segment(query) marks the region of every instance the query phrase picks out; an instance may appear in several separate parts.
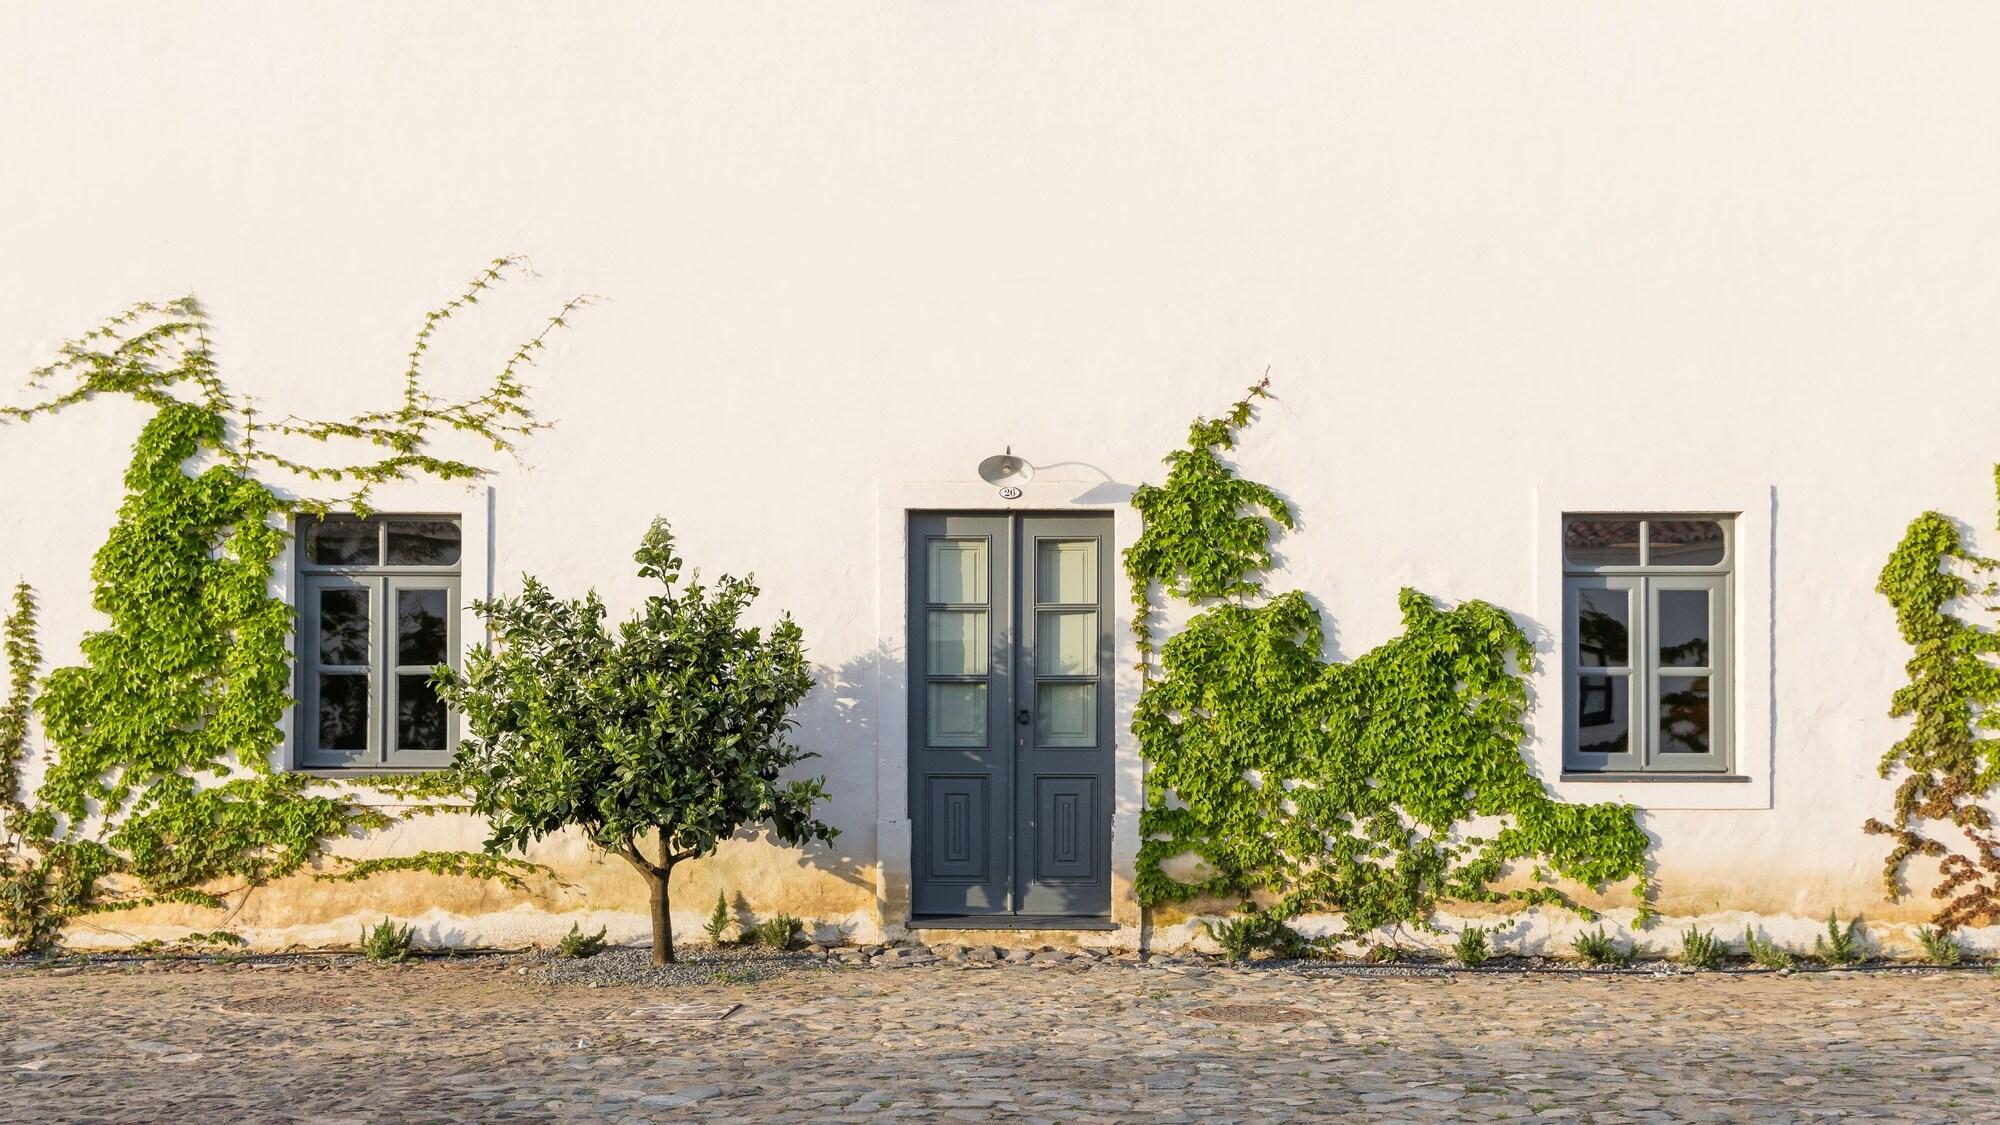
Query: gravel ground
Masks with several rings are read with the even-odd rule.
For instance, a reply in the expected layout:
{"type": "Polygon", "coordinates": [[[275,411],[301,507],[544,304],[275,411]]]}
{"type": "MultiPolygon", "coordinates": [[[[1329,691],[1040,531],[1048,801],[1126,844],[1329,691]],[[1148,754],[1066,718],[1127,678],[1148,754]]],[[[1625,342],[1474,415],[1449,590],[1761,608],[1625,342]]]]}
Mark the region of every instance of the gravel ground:
{"type": "Polygon", "coordinates": [[[663,987],[717,984],[742,984],[765,981],[796,971],[826,970],[828,963],[824,956],[799,950],[784,953],[762,947],[696,947],[677,950],[679,962],[669,966],[654,966],[649,948],[611,947],[590,958],[567,959],[542,951],[521,955],[529,963],[518,968],[517,973],[545,983],[565,985],[663,987]]]}

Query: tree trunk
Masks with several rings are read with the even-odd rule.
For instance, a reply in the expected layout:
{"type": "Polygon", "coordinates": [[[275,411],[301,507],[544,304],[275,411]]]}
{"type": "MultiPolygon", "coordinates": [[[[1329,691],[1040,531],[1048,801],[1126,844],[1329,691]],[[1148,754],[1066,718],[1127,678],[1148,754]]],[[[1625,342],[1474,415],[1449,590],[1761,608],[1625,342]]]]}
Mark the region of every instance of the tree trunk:
{"type": "Polygon", "coordinates": [[[628,839],[616,852],[624,858],[643,876],[648,885],[652,932],[652,960],[655,965],[668,965],[677,962],[673,945],[670,913],[669,882],[672,867],[682,859],[691,857],[689,853],[677,854],[662,844],[663,864],[656,865],[646,858],[634,841],[628,839]]]}
{"type": "Polygon", "coordinates": [[[668,883],[671,867],[654,874],[649,874],[652,927],[652,960],[655,965],[668,965],[676,962],[672,931],[668,883]]]}

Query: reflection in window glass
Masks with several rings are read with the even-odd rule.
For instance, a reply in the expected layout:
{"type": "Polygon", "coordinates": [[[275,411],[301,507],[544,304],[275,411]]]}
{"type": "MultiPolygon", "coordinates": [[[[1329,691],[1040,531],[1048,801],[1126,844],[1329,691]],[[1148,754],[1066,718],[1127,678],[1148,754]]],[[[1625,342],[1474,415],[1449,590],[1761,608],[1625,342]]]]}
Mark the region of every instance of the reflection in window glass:
{"type": "Polygon", "coordinates": [[[1037,686],[1036,745],[1047,747],[1083,748],[1095,746],[1096,687],[1094,683],[1043,682],[1037,686]]]}
{"type": "Polygon", "coordinates": [[[424,521],[406,520],[388,521],[386,529],[388,565],[445,566],[457,564],[461,555],[460,530],[456,522],[447,520],[424,521]]]}
{"type": "Polygon", "coordinates": [[[315,564],[333,566],[377,565],[379,548],[377,524],[350,518],[330,517],[313,523],[307,529],[307,557],[315,564]]]}
{"type": "Polygon", "coordinates": [[[1576,686],[1579,730],[1579,751],[1592,754],[1623,754],[1629,751],[1629,706],[1628,679],[1622,676],[1579,675],[1576,686]]]}
{"type": "Polygon", "coordinates": [[[369,663],[369,638],[370,628],[369,591],[361,588],[329,588],[321,591],[319,600],[318,651],[320,664],[340,666],[365,665],[369,663]]]}
{"type": "Polygon", "coordinates": [[[1097,647],[1098,633],[1097,614],[1093,611],[1043,611],[1037,613],[1036,670],[1039,675],[1091,676],[1097,674],[1098,656],[1097,647]]]}
{"type": "Polygon", "coordinates": [[[984,604],[987,600],[986,586],[985,541],[981,539],[934,539],[929,542],[928,602],[942,604],[984,604]]]}
{"type": "Polygon", "coordinates": [[[447,591],[442,589],[405,589],[397,591],[398,665],[403,666],[444,664],[448,655],[447,591]]]}
{"type": "Polygon", "coordinates": [[[1565,527],[1564,551],[1567,562],[1573,566],[1637,566],[1640,561],[1640,525],[1638,520],[1577,518],[1570,520],[1565,527]]]}
{"type": "Polygon", "coordinates": [[[1097,600],[1097,545],[1095,540],[1074,541],[1041,541],[1038,545],[1037,578],[1037,598],[1043,604],[1095,604],[1097,600]]]}
{"type": "Polygon", "coordinates": [[[1659,663],[1666,667],[1708,667],[1710,658],[1709,595],[1705,589],[1663,589],[1658,591],[1659,619],[1652,630],[1658,642],[1659,663]]]}
{"type": "Polygon", "coordinates": [[[960,611],[933,610],[928,613],[929,629],[927,672],[932,675],[979,675],[987,672],[987,645],[986,612],[982,610],[960,611]]]}
{"type": "Polygon", "coordinates": [[[1661,676],[1659,680],[1660,750],[1665,753],[1707,754],[1710,746],[1709,676],[1661,676]]]}
{"type": "Polygon", "coordinates": [[[432,685],[428,674],[403,674],[398,676],[397,746],[401,749],[442,751],[447,748],[447,718],[445,706],[432,685]]]}
{"type": "Polygon", "coordinates": [[[353,673],[333,674],[323,673],[318,676],[318,745],[324,749],[347,751],[366,749],[368,724],[368,678],[365,674],[353,673]]]}
{"type": "Polygon", "coordinates": [[[1714,565],[1722,562],[1725,554],[1724,532],[1721,524],[1715,520],[1695,519],[1650,519],[1648,523],[1649,564],[1657,566],[1679,566],[1714,565]]]}
{"type": "Polygon", "coordinates": [[[1577,611],[1578,663],[1584,667],[1628,667],[1630,657],[1630,594],[1625,589],[1586,589],[1577,590],[1577,611]]]}

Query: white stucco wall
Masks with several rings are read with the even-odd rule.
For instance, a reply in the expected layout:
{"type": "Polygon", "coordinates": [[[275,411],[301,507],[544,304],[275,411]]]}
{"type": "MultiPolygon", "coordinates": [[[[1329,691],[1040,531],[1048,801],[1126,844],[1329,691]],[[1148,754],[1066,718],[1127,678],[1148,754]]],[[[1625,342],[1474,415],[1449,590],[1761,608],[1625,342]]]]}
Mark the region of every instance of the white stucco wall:
{"type": "MultiPolygon", "coordinates": [[[[536,407],[557,424],[490,479],[492,582],[504,591],[526,570],[627,607],[642,589],[627,560],[649,518],[667,515],[699,566],[758,574],[768,605],[794,612],[828,678],[801,718],[837,798],[832,869],[855,891],[823,912],[867,929],[885,859],[906,863],[877,765],[902,717],[883,713],[883,664],[898,659],[890,512],[931,483],[963,491],[979,458],[1011,442],[1064,502],[1108,503],[1150,478],[1194,414],[1218,409],[1268,366],[1276,388],[1240,459],[1299,509],[1274,585],[1309,590],[1327,610],[1333,656],[1353,657],[1394,632],[1396,588],[1497,602],[1544,635],[1555,626],[1549,516],[1569,504],[1743,509],[1756,556],[1743,559],[1743,746],[1763,755],[1755,784],[1625,786],[1614,794],[1644,804],[1670,914],[1922,918],[1880,902],[1882,842],[1859,829],[1889,804],[1874,764],[1899,730],[1885,713],[1904,655],[1874,575],[1910,517],[1932,506],[1961,517],[1995,554],[1991,465],[2000,454],[2000,108],[1989,58],[2000,14],[1983,5],[1349,5],[175,4],[171,10],[73,2],[9,5],[0,24],[0,368],[25,372],[63,340],[136,299],[197,292],[213,311],[224,372],[237,388],[303,413],[347,413],[392,395],[416,320],[495,254],[528,254],[541,276],[510,288],[440,346],[440,373],[471,386],[513,337],[574,292],[603,294],[532,377],[536,407]]],[[[88,629],[88,558],[111,521],[139,410],[111,401],[0,434],[0,580],[36,583],[52,660],[88,629]]],[[[544,916],[452,907],[456,934],[503,941],[544,932],[544,916]]]]}

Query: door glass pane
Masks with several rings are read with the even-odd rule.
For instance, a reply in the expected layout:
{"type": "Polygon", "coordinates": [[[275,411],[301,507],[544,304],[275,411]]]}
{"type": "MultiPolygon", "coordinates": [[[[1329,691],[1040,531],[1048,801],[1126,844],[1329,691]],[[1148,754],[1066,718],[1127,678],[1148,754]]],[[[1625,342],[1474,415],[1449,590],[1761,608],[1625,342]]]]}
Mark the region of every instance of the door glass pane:
{"type": "Polygon", "coordinates": [[[1629,665],[1630,592],[1622,589],[1577,588],[1576,592],[1578,664],[1582,667],[1625,667],[1629,665]]]}
{"type": "Polygon", "coordinates": [[[1598,519],[1571,519],[1566,525],[1564,549],[1567,563],[1581,566],[1637,566],[1640,561],[1639,543],[1640,529],[1638,520],[1598,519]]]}
{"type": "Polygon", "coordinates": [[[1096,604],[1098,600],[1097,544],[1095,540],[1063,541],[1045,541],[1038,542],[1037,579],[1037,600],[1044,604],[1096,604]]]}
{"type": "Polygon", "coordinates": [[[1711,746],[1709,676],[1660,676],[1660,751],[1672,754],[1707,754],[1711,746]]]}
{"type": "Polygon", "coordinates": [[[987,673],[987,643],[986,612],[982,610],[962,611],[931,610],[929,614],[929,632],[927,670],[930,675],[983,675],[987,673]]]}
{"type": "Polygon", "coordinates": [[[1096,685],[1092,683],[1039,683],[1037,689],[1036,745],[1051,747],[1091,747],[1095,745],[1096,711],[1096,685]]]}
{"type": "Polygon", "coordinates": [[[932,683],[928,685],[927,738],[928,745],[939,747],[982,747],[986,745],[987,684],[983,683],[932,683]]]}
{"type": "Polygon", "coordinates": [[[362,588],[330,588],[321,590],[319,597],[318,650],[320,664],[354,666],[369,664],[369,635],[370,629],[369,590],[362,588]]]}
{"type": "Polygon", "coordinates": [[[396,565],[443,566],[457,564],[461,551],[460,529],[453,520],[426,521],[396,520],[388,522],[386,530],[388,564],[396,565]]]}
{"type": "Polygon", "coordinates": [[[1096,611],[1043,611],[1037,613],[1036,672],[1042,675],[1095,675],[1098,671],[1098,627],[1096,611]]]}
{"type": "Polygon", "coordinates": [[[1578,721],[1578,750],[1590,754],[1623,754],[1630,750],[1629,712],[1630,704],[1628,678],[1621,676],[1579,675],[1575,685],[1578,721]]]}
{"type": "Polygon", "coordinates": [[[928,585],[928,602],[945,604],[984,604],[987,600],[986,575],[986,542],[982,539],[932,539],[929,546],[928,585]]]}
{"type": "Polygon", "coordinates": [[[429,674],[403,674],[398,676],[397,715],[397,748],[408,750],[446,750],[446,708],[431,684],[429,674]]]}
{"type": "Polygon", "coordinates": [[[448,659],[448,591],[443,589],[403,589],[397,591],[397,663],[401,666],[444,664],[448,659]]]}
{"type": "Polygon", "coordinates": [[[1656,627],[1659,647],[1659,663],[1666,667],[1708,667],[1710,662],[1710,641],[1709,592],[1705,590],[1661,589],[1658,593],[1659,620],[1656,627]]]}
{"type": "Polygon", "coordinates": [[[1725,548],[1722,524],[1713,520],[1653,519],[1648,521],[1649,565],[1714,565],[1723,562],[1725,548]]]}
{"type": "Polygon", "coordinates": [[[310,560],[317,565],[376,565],[379,561],[378,527],[376,523],[348,518],[329,517],[309,525],[307,531],[307,553],[310,560]]]}
{"type": "Polygon", "coordinates": [[[362,750],[367,748],[368,712],[368,676],[356,673],[320,673],[318,679],[318,746],[325,749],[344,750],[362,750]]]}

